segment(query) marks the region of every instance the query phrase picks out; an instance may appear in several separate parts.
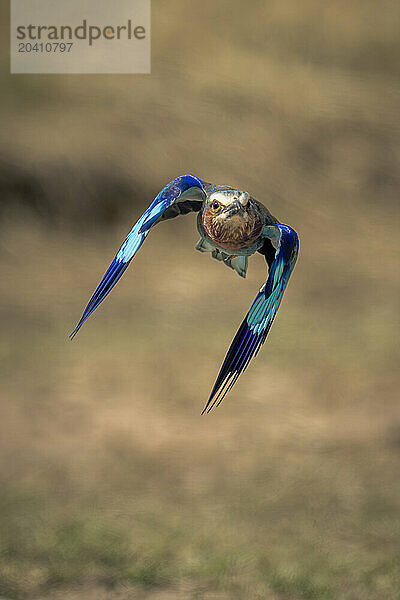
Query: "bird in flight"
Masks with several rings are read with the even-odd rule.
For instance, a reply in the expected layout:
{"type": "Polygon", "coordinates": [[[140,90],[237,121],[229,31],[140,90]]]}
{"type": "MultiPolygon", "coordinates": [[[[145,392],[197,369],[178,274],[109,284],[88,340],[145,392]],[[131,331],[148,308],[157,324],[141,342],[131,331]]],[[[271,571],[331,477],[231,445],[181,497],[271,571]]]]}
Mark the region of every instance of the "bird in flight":
{"type": "Polygon", "coordinates": [[[230,346],[202,414],[219,405],[265,341],[279,306],[297,258],[299,245],[297,233],[290,227],[281,223],[271,215],[267,208],[248,193],[229,186],[210,184],[192,175],[187,174],[176,178],[160,191],[152,203],[131,229],[88,303],[70,338],[74,337],[84,323],[117,283],[155,224],[191,212],[197,212],[197,227],[200,237],[195,248],[201,252],[211,252],[212,257],[230,267],[242,277],[246,276],[249,256],[257,252],[265,256],[268,267],[268,277],[252,303],[230,346]]]}

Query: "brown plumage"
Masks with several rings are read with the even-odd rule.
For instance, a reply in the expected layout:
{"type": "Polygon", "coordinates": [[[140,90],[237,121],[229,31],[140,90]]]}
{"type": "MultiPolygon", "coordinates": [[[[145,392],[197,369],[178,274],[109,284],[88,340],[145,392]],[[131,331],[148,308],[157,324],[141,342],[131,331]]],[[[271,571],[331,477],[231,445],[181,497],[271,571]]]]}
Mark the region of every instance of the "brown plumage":
{"type": "Polygon", "coordinates": [[[246,248],[252,245],[260,235],[265,223],[259,211],[255,209],[254,203],[249,203],[246,209],[230,216],[223,210],[215,211],[210,204],[206,207],[202,215],[202,224],[206,234],[218,247],[231,251],[235,251],[246,248]]]}

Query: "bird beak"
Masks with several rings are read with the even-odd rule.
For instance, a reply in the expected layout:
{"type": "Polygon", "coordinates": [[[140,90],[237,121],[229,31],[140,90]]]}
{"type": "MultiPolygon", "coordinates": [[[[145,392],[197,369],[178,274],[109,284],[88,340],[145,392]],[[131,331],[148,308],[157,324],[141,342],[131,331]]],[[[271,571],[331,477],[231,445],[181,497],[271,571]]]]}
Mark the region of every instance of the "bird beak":
{"type": "Polygon", "coordinates": [[[236,200],[224,211],[229,215],[227,216],[232,216],[236,214],[242,214],[244,213],[244,209],[241,203],[237,200],[236,200]]]}

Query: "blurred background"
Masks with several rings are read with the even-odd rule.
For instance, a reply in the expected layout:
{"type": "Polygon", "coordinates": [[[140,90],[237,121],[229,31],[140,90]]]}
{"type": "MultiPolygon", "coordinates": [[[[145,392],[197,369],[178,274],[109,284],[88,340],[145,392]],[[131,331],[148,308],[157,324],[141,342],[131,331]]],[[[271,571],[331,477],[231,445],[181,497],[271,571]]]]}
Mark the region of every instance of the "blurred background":
{"type": "Polygon", "coordinates": [[[256,2],[172,0],[152,6],[152,75],[9,75],[9,9],[1,4],[0,167],[1,354],[0,411],[0,596],[5,599],[272,600],[398,600],[400,587],[400,421],[398,394],[399,276],[397,253],[400,141],[399,97],[400,3],[390,0],[280,1],[256,2]],[[246,281],[193,248],[198,238],[193,214],[156,227],[126,275],[72,343],[67,336],[131,225],[166,183],[183,172],[248,190],[282,221],[299,231],[301,254],[267,344],[221,406],[206,417],[199,417],[230,341],[267,273],[262,256],[252,258],[246,281]]]}

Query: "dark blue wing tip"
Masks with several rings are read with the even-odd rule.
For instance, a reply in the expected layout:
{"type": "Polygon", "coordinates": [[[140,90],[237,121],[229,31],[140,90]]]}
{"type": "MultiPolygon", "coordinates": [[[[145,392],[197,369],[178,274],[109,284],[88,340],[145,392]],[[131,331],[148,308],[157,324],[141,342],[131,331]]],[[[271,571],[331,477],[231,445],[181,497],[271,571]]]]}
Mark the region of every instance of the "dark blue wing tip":
{"type": "Polygon", "coordinates": [[[249,362],[254,353],[254,343],[258,336],[254,336],[247,322],[247,316],[245,317],[229,348],[208,400],[201,414],[209,413],[215,405],[218,406],[233,386],[241,373],[246,369],[249,362]]]}
{"type": "Polygon", "coordinates": [[[115,258],[114,258],[107,271],[93,294],[86,307],[76,327],[68,337],[72,340],[87,319],[105,298],[118,281],[128,266],[130,261],[126,262],[119,261],[115,258]]]}
{"type": "Polygon", "coordinates": [[[77,324],[74,330],[70,333],[68,337],[72,341],[75,337],[84,323],[91,313],[93,311],[91,311],[86,314],[86,308],[81,318],[77,324]]]}
{"type": "Polygon", "coordinates": [[[88,304],[83,313],[81,317],[73,331],[68,336],[70,340],[73,340],[76,335],[90,314],[91,310],[89,313],[88,309],[92,300],[93,299],[91,299],[88,304]]]}
{"type": "Polygon", "coordinates": [[[76,335],[79,329],[79,328],[78,324],[75,329],[69,334],[68,338],[72,341],[76,335]]]}
{"type": "Polygon", "coordinates": [[[79,321],[76,326],[74,330],[70,333],[68,337],[72,341],[75,337],[86,320],[90,313],[85,316],[85,313],[84,313],[79,321]]]}

